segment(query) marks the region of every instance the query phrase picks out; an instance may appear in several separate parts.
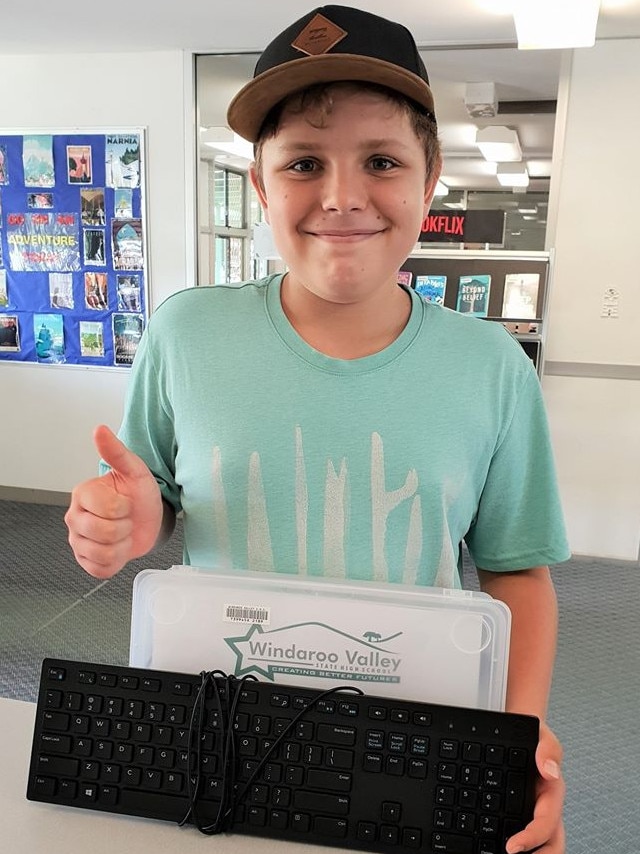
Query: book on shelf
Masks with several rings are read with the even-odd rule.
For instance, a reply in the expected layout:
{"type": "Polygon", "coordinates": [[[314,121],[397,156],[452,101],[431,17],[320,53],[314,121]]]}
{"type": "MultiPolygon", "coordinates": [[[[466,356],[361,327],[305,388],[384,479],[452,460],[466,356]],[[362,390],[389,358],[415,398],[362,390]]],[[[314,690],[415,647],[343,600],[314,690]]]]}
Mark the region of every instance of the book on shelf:
{"type": "Polygon", "coordinates": [[[460,276],[458,286],[457,303],[456,307],[458,312],[480,317],[486,317],[488,313],[491,282],[491,275],[487,274],[479,274],[475,275],[460,276]]]}
{"type": "Polygon", "coordinates": [[[417,275],[415,283],[415,290],[426,300],[443,306],[446,287],[447,277],[443,275],[417,275]]]}
{"type": "Polygon", "coordinates": [[[505,276],[504,292],[502,310],[502,317],[512,319],[535,319],[537,315],[537,306],[540,277],[539,273],[512,273],[505,276]]]}
{"type": "Polygon", "coordinates": [[[397,284],[402,285],[406,287],[410,287],[411,285],[413,275],[411,271],[403,270],[397,271],[397,284]]]}

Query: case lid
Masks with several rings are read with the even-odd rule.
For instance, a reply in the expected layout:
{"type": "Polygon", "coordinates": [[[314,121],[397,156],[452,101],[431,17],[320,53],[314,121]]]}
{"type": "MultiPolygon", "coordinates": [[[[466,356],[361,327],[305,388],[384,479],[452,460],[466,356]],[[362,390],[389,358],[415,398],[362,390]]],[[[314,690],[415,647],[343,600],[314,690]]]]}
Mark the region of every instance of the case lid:
{"type": "Polygon", "coordinates": [[[277,683],[327,689],[339,683],[351,683],[372,695],[497,710],[504,710],[511,613],[505,604],[485,594],[467,591],[355,582],[251,572],[224,572],[187,567],[173,567],[169,570],[143,570],[134,579],[129,665],[189,672],[218,669],[239,676],[250,674],[277,683]]]}

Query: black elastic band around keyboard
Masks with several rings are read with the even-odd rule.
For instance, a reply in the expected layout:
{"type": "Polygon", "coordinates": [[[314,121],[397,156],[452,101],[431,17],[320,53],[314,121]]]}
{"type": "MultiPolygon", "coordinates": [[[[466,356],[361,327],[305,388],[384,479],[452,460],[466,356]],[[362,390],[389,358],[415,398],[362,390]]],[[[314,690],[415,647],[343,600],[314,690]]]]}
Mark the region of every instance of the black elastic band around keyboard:
{"type": "Polygon", "coordinates": [[[540,724],[535,717],[371,696],[348,684],[325,691],[227,676],[218,671],[196,675],[46,658],[42,667],[27,792],[31,800],[192,824],[204,833],[232,832],[391,854],[413,850],[449,854],[502,854],[506,839],[531,821],[535,795],[535,756],[540,724]]]}

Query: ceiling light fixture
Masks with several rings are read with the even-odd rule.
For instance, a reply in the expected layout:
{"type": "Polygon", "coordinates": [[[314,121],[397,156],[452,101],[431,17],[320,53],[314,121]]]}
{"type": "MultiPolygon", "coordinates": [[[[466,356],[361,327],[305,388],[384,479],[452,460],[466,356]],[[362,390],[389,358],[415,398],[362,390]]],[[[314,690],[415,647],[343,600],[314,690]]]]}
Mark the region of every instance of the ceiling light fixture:
{"type": "Polygon", "coordinates": [[[519,49],[549,49],[587,47],[593,46],[595,42],[600,0],[580,0],[578,12],[576,0],[513,0],[513,12],[519,49]]]}
{"type": "Polygon", "coordinates": [[[529,176],[525,163],[498,163],[496,173],[498,181],[502,186],[517,187],[527,187],[529,183],[529,176]]]}
{"type": "Polygon", "coordinates": [[[449,193],[449,189],[442,181],[438,180],[435,187],[434,196],[447,196],[449,193]]]}
{"type": "Polygon", "coordinates": [[[486,161],[499,162],[513,162],[522,160],[522,152],[517,132],[504,126],[490,126],[477,130],[476,137],[476,143],[486,161]]]}

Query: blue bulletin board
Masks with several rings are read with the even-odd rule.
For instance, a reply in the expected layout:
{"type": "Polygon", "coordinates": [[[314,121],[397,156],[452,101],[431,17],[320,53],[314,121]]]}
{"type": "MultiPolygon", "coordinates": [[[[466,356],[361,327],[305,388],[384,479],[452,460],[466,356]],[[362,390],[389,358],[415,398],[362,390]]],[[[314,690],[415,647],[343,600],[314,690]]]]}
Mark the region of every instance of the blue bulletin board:
{"type": "Polygon", "coordinates": [[[0,361],[114,367],[130,367],[147,320],[148,262],[145,198],[144,130],[50,132],[24,132],[0,131],[0,361]]]}

